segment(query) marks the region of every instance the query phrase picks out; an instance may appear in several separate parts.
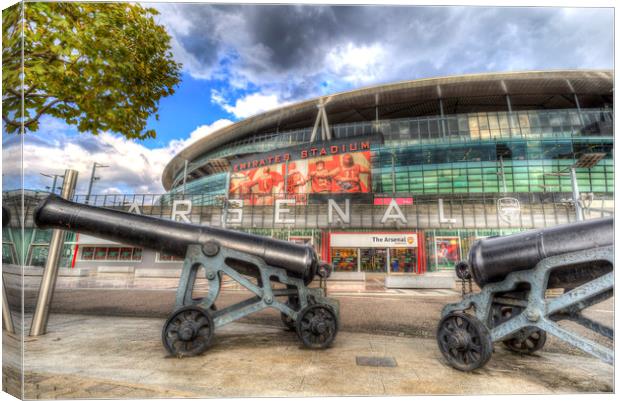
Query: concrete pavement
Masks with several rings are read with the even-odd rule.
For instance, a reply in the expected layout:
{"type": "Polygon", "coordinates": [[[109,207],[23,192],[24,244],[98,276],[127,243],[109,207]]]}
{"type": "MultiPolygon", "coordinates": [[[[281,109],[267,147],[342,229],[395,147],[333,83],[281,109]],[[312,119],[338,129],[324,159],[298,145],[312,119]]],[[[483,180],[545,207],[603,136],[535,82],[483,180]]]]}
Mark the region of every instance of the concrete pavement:
{"type": "MultiPolygon", "coordinates": [[[[331,349],[323,350],[309,350],[301,347],[296,335],[283,329],[259,324],[234,323],[217,330],[212,348],[199,357],[178,359],[166,355],[160,340],[163,319],[126,317],[52,314],[47,335],[25,342],[25,398],[113,398],[287,396],[463,394],[528,394],[590,392],[613,392],[613,368],[593,358],[580,356],[544,352],[528,357],[512,354],[496,344],[496,352],[486,367],[472,373],[459,372],[445,365],[434,340],[341,331],[331,349]],[[357,356],[394,357],[397,367],[379,367],[357,366],[357,356]]],[[[18,339],[4,333],[4,387],[11,393],[18,389],[14,372],[19,369],[18,339]]]]}
{"type": "MultiPolygon", "coordinates": [[[[334,297],[340,301],[341,313],[341,328],[346,331],[353,332],[434,339],[442,308],[448,303],[460,300],[460,294],[450,290],[410,290],[368,291],[354,290],[355,286],[342,283],[339,288],[329,289],[329,296],[334,297]]],[[[53,299],[51,321],[57,313],[96,315],[167,318],[174,308],[175,289],[97,288],[58,288],[53,299]]],[[[613,298],[600,304],[587,309],[585,314],[592,319],[607,325],[613,325],[613,298]]],[[[280,314],[270,308],[242,319],[241,323],[254,323],[281,327],[280,314]]],[[[250,292],[232,289],[223,290],[216,304],[221,308],[249,297],[250,292]]],[[[583,355],[581,351],[550,336],[544,348],[548,351],[583,355]]],[[[25,313],[33,311],[37,291],[25,290],[25,313]]],[[[18,304],[21,292],[9,288],[8,294],[14,310],[18,304]]],[[[612,347],[614,343],[598,335],[595,340],[612,347]]],[[[586,330],[578,326],[574,328],[578,333],[588,334],[586,330]]],[[[205,292],[201,289],[195,295],[204,296],[205,292]]]]}

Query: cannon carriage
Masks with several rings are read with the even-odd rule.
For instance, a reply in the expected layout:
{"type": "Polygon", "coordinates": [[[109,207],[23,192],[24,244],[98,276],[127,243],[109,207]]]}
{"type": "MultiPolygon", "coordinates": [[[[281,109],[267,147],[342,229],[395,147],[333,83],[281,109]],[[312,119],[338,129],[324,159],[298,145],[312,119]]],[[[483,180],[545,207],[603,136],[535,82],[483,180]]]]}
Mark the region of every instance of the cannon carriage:
{"type": "Polygon", "coordinates": [[[437,340],[440,351],[451,366],[459,370],[470,371],[484,366],[491,358],[494,342],[501,342],[511,351],[523,354],[531,354],[541,349],[550,334],[608,363],[613,364],[613,350],[557,323],[566,320],[572,321],[601,336],[613,340],[614,330],[582,315],[583,310],[613,297],[614,278],[613,217],[579,222],[538,230],[534,230],[501,237],[492,237],[479,240],[472,245],[467,261],[459,262],[455,268],[458,277],[463,280],[473,280],[480,288],[480,292],[465,294],[461,302],[445,305],[437,331],[437,340]]]}
{"type": "Polygon", "coordinates": [[[279,311],[286,326],[295,330],[304,345],[311,348],[327,348],[334,340],[339,328],[339,301],[327,297],[323,286],[309,287],[317,276],[322,282],[331,272],[331,266],[321,262],[312,247],[225,229],[183,223],[71,202],[51,194],[35,209],[34,220],[39,228],[54,228],[75,231],[117,242],[151,249],[184,258],[174,309],[166,321],[162,331],[162,342],[168,352],[179,357],[199,355],[211,346],[215,329],[269,307],[279,311]],[[222,309],[215,306],[226,276],[254,294],[250,298],[222,309]],[[206,297],[196,298],[192,296],[199,271],[203,271],[209,285],[206,297]]]}

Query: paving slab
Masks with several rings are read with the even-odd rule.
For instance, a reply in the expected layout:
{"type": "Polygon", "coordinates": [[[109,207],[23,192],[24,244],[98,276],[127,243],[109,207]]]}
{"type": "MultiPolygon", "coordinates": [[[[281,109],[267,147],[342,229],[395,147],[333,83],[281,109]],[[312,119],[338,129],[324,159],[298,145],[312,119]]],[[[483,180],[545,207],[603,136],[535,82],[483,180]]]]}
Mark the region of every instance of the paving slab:
{"type": "MultiPolygon", "coordinates": [[[[166,355],[160,339],[163,319],[82,315],[51,314],[48,334],[25,342],[24,372],[25,376],[24,397],[32,399],[45,398],[118,398],[292,396],[319,396],[350,395],[369,396],[435,394],[532,394],[613,392],[613,367],[589,357],[547,352],[541,352],[533,356],[521,356],[510,353],[498,345],[491,361],[483,368],[471,373],[458,372],[445,364],[433,340],[340,331],[332,347],[326,350],[311,350],[303,348],[295,333],[271,326],[256,324],[234,323],[217,329],[213,346],[201,356],[181,359],[166,355]],[[357,366],[356,357],[394,358],[396,367],[370,366],[357,366]]],[[[4,333],[3,375],[6,389],[17,391],[16,375],[10,373],[19,370],[19,353],[10,351],[18,349],[19,339],[4,333]]]]}

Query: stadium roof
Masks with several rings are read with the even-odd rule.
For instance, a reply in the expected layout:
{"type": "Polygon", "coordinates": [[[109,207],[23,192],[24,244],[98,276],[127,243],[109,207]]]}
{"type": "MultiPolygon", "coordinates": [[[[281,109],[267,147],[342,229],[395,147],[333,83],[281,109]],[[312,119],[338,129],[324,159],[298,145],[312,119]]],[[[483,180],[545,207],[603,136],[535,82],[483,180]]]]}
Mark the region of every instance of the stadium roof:
{"type": "Polygon", "coordinates": [[[613,72],[609,70],[569,70],[565,71],[540,71],[478,74],[422,79],[372,86],[311,99],[264,112],[213,132],[190,145],[176,155],[165,167],[162,178],[164,187],[169,190],[176,175],[183,168],[185,160],[192,161],[207,152],[229,142],[251,135],[267,132],[283,131],[312,127],[316,118],[318,104],[323,100],[330,125],[360,121],[371,121],[375,119],[378,111],[379,119],[392,119],[416,116],[439,115],[439,99],[442,99],[444,114],[452,114],[485,111],[507,111],[506,95],[510,94],[510,102],[513,110],[534,109],[558,109],[575,107],[574,94],[579,95],[580,106],[586,108],[593,104],[600,105],[603,101],[613,103],[613,72]]]}

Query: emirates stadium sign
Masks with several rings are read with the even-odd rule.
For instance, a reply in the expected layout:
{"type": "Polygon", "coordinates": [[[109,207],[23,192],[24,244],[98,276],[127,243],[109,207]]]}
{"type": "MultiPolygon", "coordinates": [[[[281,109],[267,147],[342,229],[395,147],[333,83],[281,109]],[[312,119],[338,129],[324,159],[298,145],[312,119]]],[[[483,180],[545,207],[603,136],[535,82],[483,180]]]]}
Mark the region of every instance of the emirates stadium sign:
{"type": "Polygon", "coordinates": [[[297,204],[306,204],[308,194],[327,194],[340,193],[351,194],[372,192],[370,139],[359,139],[319,143],[281,150],[277,152],[259,155],[233,163],[230,176],[229,199],[244,199],[247,204],[266,206],[275,204],[276,194],[285,194],[287,198],[294,198],[297,204]]]}

